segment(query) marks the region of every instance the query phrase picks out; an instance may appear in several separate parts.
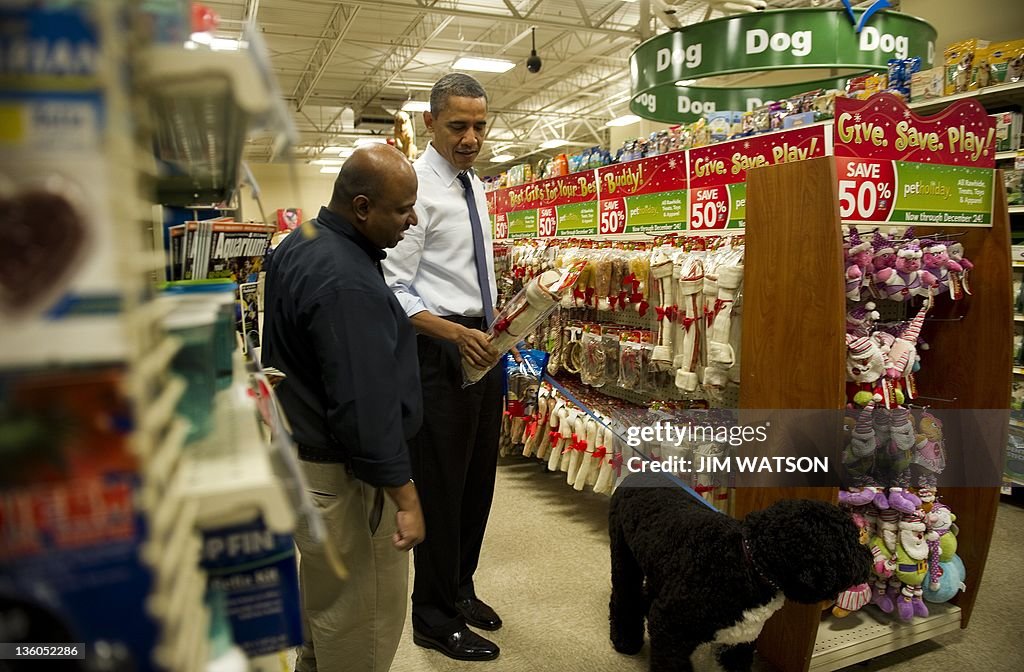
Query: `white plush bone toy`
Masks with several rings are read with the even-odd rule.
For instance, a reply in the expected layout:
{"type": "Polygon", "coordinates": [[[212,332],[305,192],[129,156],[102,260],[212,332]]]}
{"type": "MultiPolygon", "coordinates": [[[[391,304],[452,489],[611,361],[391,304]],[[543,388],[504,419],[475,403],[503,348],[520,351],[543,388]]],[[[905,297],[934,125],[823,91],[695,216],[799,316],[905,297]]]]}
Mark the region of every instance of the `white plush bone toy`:
{"type": "MultiPolygon", "coordinates": [[[[496,318],[489,332],[492,347],[498,352],[505,353],[524,337],[557,305],[560,295],[548,289],[554,287],[561,277],[557,271],[547,271],[530,280],[522,292],[512,299],[496,318]]],[[[480,370],[463,360],[464,379],[468,385],[479,381],[490,368],[480,370]]]]}
{"type": "Polygon", "coordinates": [[[598,479],[594,487],[594,492],[600,494],[606,494],[610,495],[614,489],[616,481],[615,464],[615,456],[619,455],[621,460],[621,447],[615,434],[610,429],[606,428],[605,435],[603,442],[607,451],[598,479]]]}
{"type": "Polygon", "coordinates": [[[559,415],[559,441],[552,447],[548,457],[548,471],[559,471],[564,452],[571,439],[574,422],[576,413],[575,409],[564,408],[559,415]]]}
{"type": "Polygon", "coordinates": [[[600,469],[600,464],[598,455],[600,439],[603,437],[603,427],[594,420],[590,418],[587,423],[587,439],[588,451],[584,456],[579,470],[572,484],[575,491],[582,491],[590,478],[591,473],[596,469],[600,469]]]}
{"type": "Polygon", "coordinates": [[[653,350],[651,362],[654,367],[659,370],[667,370],[671,368],[673,361],[672,345],[673,325],[675,310],[675,297],[672,280],[673,266],[672,260],[661,251],[657,251],[652,259],[650,272],[652,280],[657,283],[659,304],[656,309],[659,324],[658,343],[653,350]]]}
{"type": "Polygon", "coordinates": [[[719,266],[718,271],[718,297],[715,302],[713,310],[714,318],[708,333],[708,365],[705,371],[705,384],[721,387],[734,377],[730,371],[738,362],[738,354],[732,342],[734,336],[732,320],[735,301],[743,276],[743,264],[719,266]]]}
{"type": "Polygon", "coordinates": [[[701,341],[699,337],[702,312],[701,295],[704,284],[704,268],[702,260],[693,255],[685,257],[681,266],[677,291],[679,307],[679,322],[681,329],[682,350],[674,363],[677,369],[675,385],[682,391],[692,393],[697,389],[699,383],[698,374],[701,341]]]}
{"type": "Polygon", "coordinates": [[[574,422],[574,428],[567,456],[568,460],[562,460],[563,471],[567,473],[566,481],[567,485],[573,485],[583,459],[589,446],[587,442],[587,423],[586,418],[583,414],[579,414],[574,422]]]}
{"type": "Polygon", "coordinates": [[[574,408],[574,410],[570,425],[571,432],[568,440],[564,446],[559,464],[559,470],[564,473],[570,473],[570,466],[573,462],[573,458],[579,454],[578,449],[585,440],[586,432],[585,416],[580,410],[574,408]]]}
{"type": "Polygon", "coordinates": [[[553,438],[559,431],[566,412],[564,399],[558,399],[555,405],[549,414],[548,431],[539,444],[536,454],[539,459],[546,460],[551,451],[556,447],[557,443],[553,438]]]}
{"type": "Polygon", "coordinates": [[[546,388],[539,393],[536,419],[531,426],[532,433],[524,443],[523,456],[527,458],[532,457],[536,451],[540,440],[546,440],[550,408],[549,404],[553,404],[549,397],[546,388]]]}

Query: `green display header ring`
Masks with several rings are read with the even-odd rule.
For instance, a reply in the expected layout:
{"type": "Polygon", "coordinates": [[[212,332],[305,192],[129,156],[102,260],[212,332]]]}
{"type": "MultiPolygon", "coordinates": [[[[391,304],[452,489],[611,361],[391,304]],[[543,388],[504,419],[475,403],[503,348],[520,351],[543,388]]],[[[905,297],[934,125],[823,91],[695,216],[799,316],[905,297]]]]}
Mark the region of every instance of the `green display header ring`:
{"type": "Polygon", "coordinates": [[[842,88],[846,77],[763,87],[679,86],[677,82],[739,73],[807,69],[840,69],[867,72],[886,71],[890,59],[920,56],[923,70],[933,67],[936,30],[922,19],[891,11],[877,12],[858,34],[844,9],[794,9],[751,13],[711,20],[661,34],[639,45],[630,56],[631,112],[644,118],[669,123],[693,122],[707,112],[726,110],[750,110],[770,100],[777,100],[818,88],[842,88]]]}

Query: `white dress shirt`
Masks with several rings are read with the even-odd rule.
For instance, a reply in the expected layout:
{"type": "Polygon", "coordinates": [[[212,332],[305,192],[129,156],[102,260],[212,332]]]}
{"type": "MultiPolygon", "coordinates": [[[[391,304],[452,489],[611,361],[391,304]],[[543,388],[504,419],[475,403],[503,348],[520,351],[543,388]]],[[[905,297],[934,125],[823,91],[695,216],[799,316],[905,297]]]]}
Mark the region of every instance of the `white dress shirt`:
{"type": "MultiPolygon", "coordinates": [[[[387,250],[387,258],[382,262],[385,278],[409,317],[425,310],[440,316],[483,316],[483,302],[476,271],[471,224],[463,187],[457,178],[459,171],[428,143],[426,150],[414,163],[419,183],[415,208],[418,224],[406,231],[404,239],[394,248],[387,250]]],[[[480,218],[489,287],[493,306],[497,297],[493,257],[492,234],[483,185],[478,177],[471,175],[477,210],[480,218]]]]}

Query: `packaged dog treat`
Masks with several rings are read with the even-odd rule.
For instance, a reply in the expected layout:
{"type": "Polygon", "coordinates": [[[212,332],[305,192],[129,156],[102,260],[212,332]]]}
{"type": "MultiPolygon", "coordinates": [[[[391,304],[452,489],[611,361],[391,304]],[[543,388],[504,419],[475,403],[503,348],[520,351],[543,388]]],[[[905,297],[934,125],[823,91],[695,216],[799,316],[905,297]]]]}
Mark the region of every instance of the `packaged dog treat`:
{"type": "Polygon", "coordinates": [[[975,88],[981,88],[1020,81],[1024,72],[1024,39],[992,43],[989,47],[977,50],[973,78],[975,88]]]}
{"type": "Polygon", "coordinates": [[[924,71],[916,72],[911,76],[910,85],[910,98],[913,102],[933,99],[944,96],[944,67],[937,67],[924,71]]]}
{"type": "Polygon", "coordinates": [[[537,408],[538,396],[549,354],[541,350],[524,349],[519,351],[522,362],[516,362],[510,354],[506,356],[506,368],[505,389],[506,409],[513,418],[535,415],[537,408]]]}
{"type": "Polygon", "coordinates": [[[950,95],[956,93],[962,93],[977,88],[974,79],[974,64],[977,52],[990,46],[989,41],[972,38],[967,40],[950,45],[944,52],[945,74],[944,95],[950,95]]]}

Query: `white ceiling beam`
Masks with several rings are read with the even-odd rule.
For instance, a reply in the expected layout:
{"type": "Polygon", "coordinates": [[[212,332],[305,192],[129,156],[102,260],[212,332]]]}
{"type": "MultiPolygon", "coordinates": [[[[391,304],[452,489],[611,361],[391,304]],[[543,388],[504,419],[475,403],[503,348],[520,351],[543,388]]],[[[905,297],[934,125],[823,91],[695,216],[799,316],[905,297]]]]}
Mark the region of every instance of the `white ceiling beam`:
{"type": "Polygon", "coordinates": [[[301,110],[311,96],[328,65],[333,55],[349,31],[360,8],[339,4],[335,8],[315,47],[306,65],[306,71],[300,78],[293,92],[293,96],[296,106],[296,110],[301,110]]]}
{"type": "MultiPolygon", "coordinates": [[[[454,3],[449,6],[434,5],[427,7],[405,0],[346,0],[347,4],[363,7],[370,7],[390,13],[412,13],[418,15],[426,10],[431,13],[466,19],[477,19],[487,22],[525,24],[547,29],[571,31],[582,31],[614,36],[623,36],[637,38],[638,34],[634,26],[622,29],[600,27],[606,20],[598,22],[592,27],[581,26],[577,21],[548,18],[530,19],[532,14],[543,2],[538,2],[525,13],[521,12],[522,18],[517,18],[504,13],[462,9],[454,3]]],[[[303,0],[307,4],[336,4],[330,0],[303,0]]],[[[613,16],[619,8],[608,15],[613,16]]],[[[618,1],[617,5],[624,4],[618,1]]]]}

